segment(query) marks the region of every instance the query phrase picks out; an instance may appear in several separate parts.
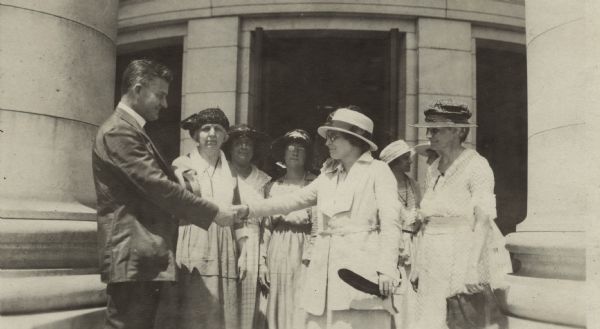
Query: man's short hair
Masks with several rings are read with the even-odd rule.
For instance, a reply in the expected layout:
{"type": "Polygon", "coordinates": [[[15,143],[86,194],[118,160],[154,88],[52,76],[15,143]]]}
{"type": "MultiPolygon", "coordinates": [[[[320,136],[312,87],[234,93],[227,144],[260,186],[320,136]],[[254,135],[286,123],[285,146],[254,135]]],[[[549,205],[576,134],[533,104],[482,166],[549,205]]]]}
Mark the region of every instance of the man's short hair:
{"type": "Polygon", "coordinates": [[[127,67],[124,72],[122,77],[121,92],[123,96],[134,86],[138,83],[145,85],[151,80],[155,78],[160,78],[170,83],[173,79],[172,71],[159,62],[147,59],[139,59],[137,60],[133,60],[127,67]]]}

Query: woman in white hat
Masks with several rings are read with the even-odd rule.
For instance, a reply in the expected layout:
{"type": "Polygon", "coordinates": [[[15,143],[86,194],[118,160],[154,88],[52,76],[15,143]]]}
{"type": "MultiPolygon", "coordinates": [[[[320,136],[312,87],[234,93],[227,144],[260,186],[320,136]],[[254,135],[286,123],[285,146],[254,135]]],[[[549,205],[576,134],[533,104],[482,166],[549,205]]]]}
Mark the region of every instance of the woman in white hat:
{"type": "Polygon", "coordinates": [[[318,128],[318,134],[325,138],[331,159],[324,164],[320,174],[312,183],[295,193],[249,204],[249,217],[285,213],[316,205],[317,229],[301,300],[301,305],[308,314],[306,328],[390,328],[392,315],[383,309],[383,300],[355,289],[342,281],[338,275],[338,270],[349,267],[378,283],[381,296],[390,296],[397,282],[398,274],[397,263],[401,231],[401,206],[397,196],[397,185],[393,173],[383,161],[375,160],[370,153],[378,148],[372,140],[373,121],[355,109],[343,108],[337,110],[326,124],[318,128]]]}
{"type": "MultiPolygon", "coordinates": [[[[398,197],[406,210],[407,216],[404,221],[402,237],[404,249],[400,252],[402,260],[401,265],[412,271],[416,268],[415,255],[417,240],[417,233],[419,226],[416,220],[417,210],[419,206],[421,197],[419,186],[415,180],[407,174],[410,170],[415,151],[403,140],[398,140],[391,143],[382,150],[380,154],[380,159],[388,164],[395,176],[398,186],[398,197]]],[[[407,291],[404,295],[399,313],[394,316],[394,320],[397,328],[406,328],[412,319],[413,316],[415,296],[413,291],[407,291]]]]}
{"type": "Polygon", "coordinates": [[[423,236],[419,250],[419,263],[417,276],[411,274],[411,280],[418,280],[418,301],[417,318],[413,328],[448,329],[447,316],[447,298],[459,295],[480,293],[501,286],[501,278],[510,271],[510,260],[504,246],[501,235],[494,221],[496,217],[496,207],[494,191],[494,175],[486,159],[473,150],[465,148],[462,144],[469,133],[469,127],[476,127],[467,120],[472,116],[465,105],[456,105],[449,102],[437,102],[425,111],[425,122],[413,126],[427,129],[427,137],[430,141],[431,148],[440,155],[428,168],[424,194],[421,202],[420,215],[424,221],[423,236]]]}
{"type": "MultiPolygon", "coordinates": [[[[396,178],[398,185],[398,196],[405,209],[407,209],[409,213],[415,213],[419,205],[421,196],[417,182],[407,174],[410,170],[415,151],[403,140],[398,140],[391,143],[382,150],[380,154],[380,159],[387,163],[396,178]]],[[[404,227],[414,225],[414,217],[408,219],[408,222],[403,223],[404,227]]]]}

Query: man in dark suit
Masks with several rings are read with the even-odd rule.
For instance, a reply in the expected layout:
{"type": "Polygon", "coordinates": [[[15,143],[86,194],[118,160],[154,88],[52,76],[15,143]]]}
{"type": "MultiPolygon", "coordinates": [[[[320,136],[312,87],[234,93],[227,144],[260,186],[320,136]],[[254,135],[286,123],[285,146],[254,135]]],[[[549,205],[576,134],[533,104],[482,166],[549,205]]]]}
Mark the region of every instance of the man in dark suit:
{"type": "Polygon", "coordinates": [[[171,168],[163,159],[144,130],[144,122],[158,119],[160,110],[167,107],[166,96],[173,76],[167,67],[149,60],[135,60],[129,64],[123,75],[122,98],[115,111],[99,128],[93,147],[93,169],[97,200],[99,254],[102,280],[107,283],[107,316],[105,328],[152,328],[161,290],[164,284],[175,281],[175,260],[174,253],[179,219],[185,220],[205,229],[214,221],[219,225],[226,226],[232,225],[236,216],[233,208],[229,206],[222,207],[196,196],[179,185],[171,168]]]}

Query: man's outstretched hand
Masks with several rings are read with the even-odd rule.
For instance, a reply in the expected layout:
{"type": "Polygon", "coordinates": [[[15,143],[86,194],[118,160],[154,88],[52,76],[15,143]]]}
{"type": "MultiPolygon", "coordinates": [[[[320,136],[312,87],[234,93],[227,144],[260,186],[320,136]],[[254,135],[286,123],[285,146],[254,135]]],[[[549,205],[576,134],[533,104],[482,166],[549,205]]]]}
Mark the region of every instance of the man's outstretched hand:
{"type": "Polygon", "coordinates": [[[240,220],[246,220],[249,214],[249,209],[248,205],[244,204],[240,205],[234,205],[233,208],[236,213],[237,218],[240,220]]]}

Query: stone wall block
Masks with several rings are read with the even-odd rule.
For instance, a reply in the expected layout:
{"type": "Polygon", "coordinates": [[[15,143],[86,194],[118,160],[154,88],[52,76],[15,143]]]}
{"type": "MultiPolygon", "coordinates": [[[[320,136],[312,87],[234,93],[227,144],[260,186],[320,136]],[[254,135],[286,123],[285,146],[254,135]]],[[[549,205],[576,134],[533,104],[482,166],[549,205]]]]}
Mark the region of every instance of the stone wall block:
{"type": "Polygon", "coordinates": [[[472,69],[470,52],[438,49],[420,48],[418,53],[419,59],[418,67],[419,69],[419,93],[436,94],[463,96],[471,96],[471,69],[472,69]]]}
{"type": "Polygon", "coordinates": [[[188,25],[188,35],[186,47],[189,49],[196,48],[217,47],[238,46],[239,17],[227,17],[226,18],[208,19],[203,19],[190,21],[188,25]]]}
{"type": "Polygon", "coordinates": [[[205,92],[235,92],[236,88],[237,57],[237,47],[231,47],[211,48],[188,50],[186,61],[186,65],[189,66],[190,71],[186,73],[186,93],[205,92]]]}
{"type": "Polygon", "coordinates": [[[197,93],[187,94],[185,100],[187,109],[191,111],[190,113],[195,113],[203,109],[210,107],[219,107],[226,115],[231,125],[235,122],[236,104],[236,92],[205,92],[203,93],[197,93]]]}
{"type": "Polygon", "coordinates": [[[470,23],[466,22],[451,21],[438,19],[434,19],[420,18],[417,23],[418,37],[418,44],[419,48],[437,48],[470,51],[471,49],[471,28],[470,23]]]}
{"type": "Polygon", "coordinates": [[[419,63],[417,50],[406,50],[405,54],[406,58],[406,95],[416,95],[418,92],[418,82],[419,84],[418,71],[419,63]]]}

